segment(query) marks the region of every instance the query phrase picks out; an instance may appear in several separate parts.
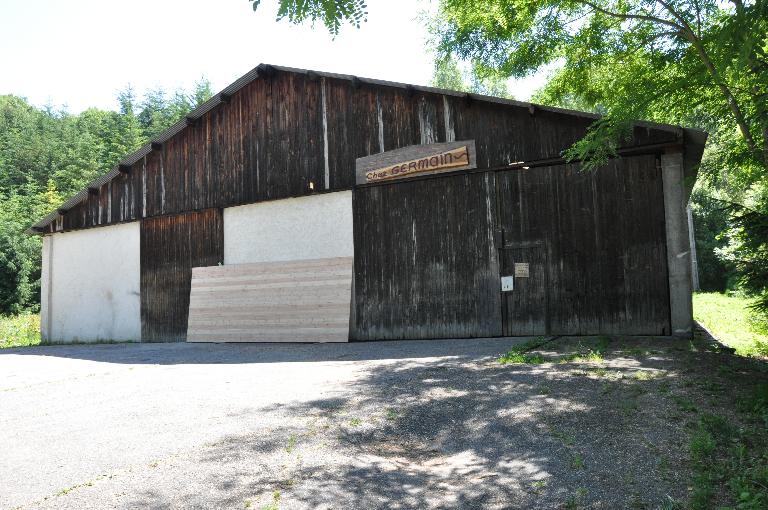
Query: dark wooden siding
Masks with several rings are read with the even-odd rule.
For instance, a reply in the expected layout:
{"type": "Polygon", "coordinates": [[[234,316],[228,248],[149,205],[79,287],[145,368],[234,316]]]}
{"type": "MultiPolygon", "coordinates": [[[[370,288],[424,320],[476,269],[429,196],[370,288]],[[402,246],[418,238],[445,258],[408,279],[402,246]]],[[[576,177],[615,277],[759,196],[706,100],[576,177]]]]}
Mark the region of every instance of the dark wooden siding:
{"type": "MultiPolygon", "coordinates": [[[[500,226],[503,230],[504,246],[510,248],[541,246],[548,264],[547,275],[531,275],[533,279],[546,283],[546,316],[549,325],[546,332],[553,334],[670,334],[665,227],[661,172],[653,155],[618,159],[594,172],[581,172],[577,165],[563,165],[497,173],[497,198],[500,226]]],[[[527,303],[518,301],[506,309],[506,313],[524,317],[530,316],[542,305],[537,298],[527,303]]],[[[516,297],[511,295],[504,300],[511,303],[516,297]]]]}
{"type": "Polygon", "coordinates": [[[353,199],[355,239],[355,340],[555,334],[670,334],[664,212],[661,175],[654,155],[621,158],[594,172],[582,172],[576,164],[438,178],[357,189],[353,199]],[[514,263],[529,263],[530,277],[516,279],[514,292],[501,293],[500,276],[514,274],[514,263]]]}
{"type": "MultiPolygon", "coordinates": [[[[224,207],[311,193],[310,181],[316,191],[325,188],[327,174],[329,190],[347,189],[353,187],[355,158],[415,144],[467,139],[476,139],[478,167],[494,167],[516,162],[552,158],[583,136],[592,119],[579,116],[511,104],[499,104],[395,87],[377,86],[337,78],[320,78],[294,72],[278,72],[273,77],[259,77],[166,142],[161,149],[153,151],[69,211],[58,224],[58,230],[70,230],[215,207],[224,207]]],[[[636,127],[631,145],[676,140],[676,132],[636,127]]]]}
{"type": "Polygon", "coordinates": [[[492,227],[494,213],[493,174],[483,173],[360,189],[355,192],[353,202],[355,250],[355,324],[351,337],[356,340],[497,336],[501,334],[499,276],[497,249],[494,243],[492,227]]]}
{"type": "Polygon", "coordinates": [[[184,341],[186,338],[192,267],[213,266],[223,262],[223,226],[221,209],[208,209],[204,211],[165,216],[143,220],[140,228],[141,302],[142,341],[151,342],[184,341]]]}

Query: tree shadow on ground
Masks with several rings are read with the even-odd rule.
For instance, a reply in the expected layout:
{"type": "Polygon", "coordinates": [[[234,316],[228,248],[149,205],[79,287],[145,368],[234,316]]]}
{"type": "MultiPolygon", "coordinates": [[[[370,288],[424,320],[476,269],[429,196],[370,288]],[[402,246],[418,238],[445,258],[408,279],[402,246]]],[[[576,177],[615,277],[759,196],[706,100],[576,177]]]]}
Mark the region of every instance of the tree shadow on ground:
{"type": "Polygon", "coordinates": [[[207,445],[197,456],[157,471],[157,477],[184,477],[184,486],[135,492],[126,506],[149,508],[181,507],[260,508],[275,502],[282,508],[657,508],[685,500],[690,472],[686,445],[692,421],[703,406],[727,406],[729,393],[703,385],[716,379],[725,387],[734,373],[768,380],[764,370],[725,354],[708,352],[685,342],[658,339],[613,341],[603,354],[603,359],[566,357],[571,352],[589,352],[589,339],[563,339],[542,349],[551,362],[543,364],[500,365],[493,357],[398,361],[393,364],[371,366],[350,395],[251,410],[256,413],[281,413],[292,417],[280,429],[260,430],[207,445]],[[732,373],[710,373],[723,364],[734,367],[732,373]]]}

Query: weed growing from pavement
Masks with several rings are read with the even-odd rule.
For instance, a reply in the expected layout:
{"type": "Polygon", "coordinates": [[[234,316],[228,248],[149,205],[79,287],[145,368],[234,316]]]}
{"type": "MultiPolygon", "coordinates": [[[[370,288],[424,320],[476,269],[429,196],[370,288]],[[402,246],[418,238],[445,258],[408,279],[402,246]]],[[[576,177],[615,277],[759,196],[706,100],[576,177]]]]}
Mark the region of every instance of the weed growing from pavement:
{"type": "Polygon", "coordinates": [[[295,434],[293,434],[289,436],[287,444],[284,450],[288,453],[292,453],[296,446],[298,438],[295,434]]]}
{"type": "Polygon", "coordinates": [[[261,510],[279,510],[279,505],[281,497],[281,491],[275,490],[272,495],[272,502],[268,504],[261,507],[261,510]]]}
{"type": "Polygon", "coordinates": [[[539,354],[532,354],[510,351],[498,359],[501,364],[541,364],[546,362],[545,358],[539,354]]]}
{"type": "Polygon", "coordinates": [[[602,351],[591,349],[565,355],[558,358],[558,363],[583,362],[590,362],[599,363],[604,361],[604,357],[602,351]]]}
{"type": "Polygon", "coordinates": [[[350,425],[354,427],[360,426],[362,424],[362,420],[359,418],[352,418],[349,422],[350,425]]]}
{"type": "Polygon", "coordinates": [[[581,487],[576,489],[575,494],[570,496],[566,501],[565,508],[569,510],[574,510],[579,508],[580,502],[584,499],[588,492],[587,489],[581,487]]]}
{"type": "Polygon", "coordinates": [[[499,363],[504,364],[540,364],[546,362],[546,360],[541,354],[530,354],[527,352],[540,346],[544,343],[548,341],[546,337],[536,337],[536,338],[522,343],[515,346],[498,359],[499,363]]]}
{"type": "Polygon", "coordinates": [[[385,418],[390,421],[392,421],[396,420],[398,416],[396,411],[390,408],[387,408],[385,412],[385,418]]]}
{"type": "Polygon", "coordinates": [[[584,469],[585,465],[583,458],[580,454],[576,453],[572,456],[571,463],[571,467],[576,470],[584,469]]]}
{"type": "Polygon", "coordinates": [[[549,430],[550,435],[555,438],[560,440],[564,445],[569,446],[573,445],[575,441],[575,436],[565,431],[558,429],[554,427],[550,427],[549,430]]]}

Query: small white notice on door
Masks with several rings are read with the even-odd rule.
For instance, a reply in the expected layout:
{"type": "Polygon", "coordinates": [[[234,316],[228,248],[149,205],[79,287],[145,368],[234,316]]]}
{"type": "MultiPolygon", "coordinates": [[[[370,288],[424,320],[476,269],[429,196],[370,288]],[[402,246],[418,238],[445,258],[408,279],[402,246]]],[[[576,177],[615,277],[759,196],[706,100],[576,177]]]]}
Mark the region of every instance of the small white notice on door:
{"type": "Polygon", "coordinates": [[[514,276],[520,278],[529,278],[529,263],[514,263],[514,276]]]}
{"type": "Polygon", "coordinates": [[[514,287],[514,277],[512,276],[504,276],[502,277],[501,278],[501,289],[503,292],[508,291],[512,291],[514,287]]]}

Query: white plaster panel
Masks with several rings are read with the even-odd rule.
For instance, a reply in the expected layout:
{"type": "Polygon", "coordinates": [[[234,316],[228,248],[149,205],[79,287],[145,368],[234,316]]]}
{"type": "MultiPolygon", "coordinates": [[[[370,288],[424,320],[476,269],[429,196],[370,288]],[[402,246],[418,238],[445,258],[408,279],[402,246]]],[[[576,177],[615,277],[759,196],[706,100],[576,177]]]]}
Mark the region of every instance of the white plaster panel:
{"type": "Polygon", "coordinates": [[[43,266],[45,270],[43,288],[50,298],[43,296],[43,316],[47,322],[46,331],[51,342],[86,342],[104,340],[127,341],[141,341],[140,296],[140,226],[138,221],[124,224],[56,234],[47,237],[48,251],[44,250],[43,266]]]}
{"type": "Polygon", "coordinates": [[[239,206],[224,209],[224,265],[261,262],[284,261],[352,256],[354,252],[352,218],[352,191],[343,191],[239,206]]]}

